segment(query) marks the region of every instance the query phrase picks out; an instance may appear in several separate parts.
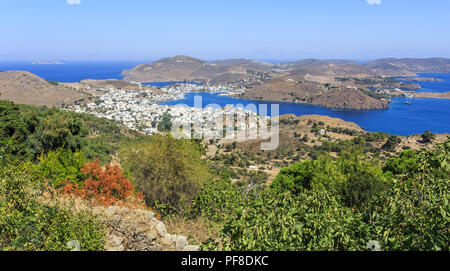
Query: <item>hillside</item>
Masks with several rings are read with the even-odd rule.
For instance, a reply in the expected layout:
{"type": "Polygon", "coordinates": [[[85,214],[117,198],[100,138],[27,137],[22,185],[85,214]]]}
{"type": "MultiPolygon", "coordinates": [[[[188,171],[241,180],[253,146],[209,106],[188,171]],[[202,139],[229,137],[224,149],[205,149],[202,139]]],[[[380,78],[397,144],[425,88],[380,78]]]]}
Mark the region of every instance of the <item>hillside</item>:
{"type": "Polygon", "coordinates": [[[319,96],[314,98],[311,104],[323,106],[330,108],[349,109],[361,110],[384,109],[389,108],[388,103],[384,101],[370,97],[365,94],[359,90],[355,89],[349,89],[337,88],[339,89],[334,89],[324,95],[319,96]]]}
{"type": "Polygon", "coordinates": [[[442,58],[405,58],[401,59],[391,58],[387,58],[385,59],[380,59],[369,62],[365,64],[366,66],[374,69],[378,69],[388,71],[396,71],[407,70],[416,73],[450,73],[450,59],[442,58]]]}
{"type": "Polygon", "coordinates": [[[249,90],[241,96],[243,98],[257,100],[282,101],[304,103],[323,106],[331,108],[352,109],[360,110],[381,109],[389,108],[387,102],[370,97],[356,89],[337,86],[330,87],[316,82],[308,81],[297,81],[290,79],[279,78],[268,81],[261,85],[249,90]]]}
{"type": "Polygon", "coordinates": [[[389,70],[372,68],[349,60],[328,60],[308,59],[298,61],[284,64],[290,68],[290,75],[303,77],[307,74],[338,77],[353,77],[362,78],[381,75],[386,76],[411,76],[415,74],[405,70],[398,69],[394,72],[389,70]]]}
{"type": "Polygon", "coordinates": [[[153,63],[141,64],[130,70],[125,70],[122,74],[125,80],[131,81],[148,82],[171,81],[200,81],[204,82],[213,81],[221,81],[220,78],[224,81],[235,81],[254,77],[254,75],[247,72],[243,65],[238,65],[227,63],[216,63],[208,62],[185,56],[176,56],[171,58],[165,58],[153,63]]]}
{"type": "Polygon", "coordinates": [[[322,85],[318,83],[307,81],[298,81],[288,78],[278,78],[266,82],[249,90],[245,94],[244,92],[243,98],[257,100],[285,101],[292,102],[309,102],[312,98],[323,94],[327,92],[327,89],[322,85]]]}
{"type": "Polygon", "coordinates": [[[0,99],[5,100],[9,100],[19,104],[23,104],[43,106],[43,105],[51,107],[61,105],[62,103],[69,104],[81,99],[86,98],[85,94],[79,92],[55,82],[51,83],[31,73],[23,71],[5,71],[0,73],[0,99]]]}
{"type": "Polygon", "coordinates": [[[235,181],[245,180],[249,172],[244,172],[242,166],[244,164],[257,166],[259,172],[267,176],[268,184],[275,178],[282,168],[290,163],[301,160],[306,160],[314,157],[320,152],[325,152],[335,157],[343,150],[353,147],[357,147],[367,153],[375,153],[380,152],[379,156],[383,159],[403,150],[408,149],[419,150],[432,148],[434,144],[445,142],[450,134],[436,134],[432,144],[423,143],[421,135],[412,135],[407,137],[393,136],[400,140],[389,148],[387,144],[391,135],[384,133],[376,133],[368,132],[355,123],[332,117],[320,115],[303,115],[298,117],[293,114],[280,116],[279,146],[276,150],[261,152],[261,143],[268,141],[263,139],[248,140],[239,142],[233,148],[233,139],[224,139],[212,143],[205,140],[208,147],[206,158],[214,160],[215,166],[222,164],[229,171],[235,181]],[[323,128],[325,134],[320,133],[323,128]]]}

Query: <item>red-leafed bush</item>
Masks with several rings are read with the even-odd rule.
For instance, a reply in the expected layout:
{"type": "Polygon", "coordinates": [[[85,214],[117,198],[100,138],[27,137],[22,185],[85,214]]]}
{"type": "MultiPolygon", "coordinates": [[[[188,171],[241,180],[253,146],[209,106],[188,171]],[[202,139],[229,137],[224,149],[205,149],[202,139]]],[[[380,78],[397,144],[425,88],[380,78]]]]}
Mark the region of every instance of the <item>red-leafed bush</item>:
{"type": "Polygon", "coordinates": [[[81,171],[86,177],[86,178],[81,188],[76,187],[73,183],[67,183],[63,188],[65,194],[74,195],[78,196],[84,199],[89,200],[95,205],[102,205],[106,206],[117,205],[133,205],[137,207],[137,205],[144,205],[141,193],[135,193],[135,189],[133,185],[125,176],[117,165],[105,165],[105,169],[101,167],[98,158],[96,161],[85,164],[81,171]]]}

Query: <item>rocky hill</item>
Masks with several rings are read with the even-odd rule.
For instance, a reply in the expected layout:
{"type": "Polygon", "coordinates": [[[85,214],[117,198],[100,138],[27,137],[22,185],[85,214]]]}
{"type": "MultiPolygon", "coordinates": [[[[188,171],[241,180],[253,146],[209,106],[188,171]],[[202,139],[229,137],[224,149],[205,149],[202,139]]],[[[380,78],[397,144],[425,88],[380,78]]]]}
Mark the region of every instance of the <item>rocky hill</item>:
{"type": "Polygon", "coordinates": [[[412,76],[416,74],[405,69],[401,69],[393,70],[387,69],[375,68],[352,61],[340,60],[310,60],[308,61],[304,61],[294,62],[293,66],[293,70],[291,74],[303,75],[304,74],[327,75],[338,77],[352,77],[363,78],[375,76],[412,76]]]}
{"type": "Polygon", "coordinates": [[[297,81],[293,79],[287,78],[278,78],[266,82],[247,91],[242,97],[247,99],[260,100],[280,101],[297,102],[310,102],[312,98],[323,94],[328,91],[323,85],[315,82],[307,81],[297,81]]]}
{"type": "Polygon", "coordinates": [[[269,81],[261,85],[249,90],[241,96],[242,98],[255,100],[282,101],[304,103],[323,106],[332,108],[364,110],[377,109],[384,109],[388,108],[388,102],[370,97],[357,89],[338,86],[330,86],[315,82],[303,80],[304,81],[296,81],[292,79],[278,78],[269,81]]]}
{"type": "Polygon", "coordinates": [[[221,82],[220,78],[226,81],[232,81],[241,80],[247,78],[253,78],[255,75],[247,71],[244,65],[238,65],[227,63],[220,63],[208,62],[185,56],[176,56],[171,58],[165,58],[153,63],[143,64],[139,65],[132,69],[123,71],[124,79],[129,81],[148,82],[173,81],[199,81],[203,82],[214,81],[221,82]]]}
{"type": "Polygon", "coordinates": [[[369,62],[364,65],[370,68],[382,70],[387,71],[396,71],[407,70],[414,73],[450,73],[450,59],[440,58],[405,58],[401,59],[391,58],[384,59],[380,59],[369,62]]]}
{"type": "Polygon", "coordinates": [[[0,73],[0,99],[5,100],[9,100],[19,104],[23,104],[43,106],[49,106],[49,107],[62,105],[62,103],[69,104],[73,102],[87,97],[85,93],[80,92],[56,82],[49,82],[31,73],[23,71],[5,71],[0,73]]]}
{"type": "Polygon", "coordinates": [[[364,93],[357,89],[350,89],[338,88],[332,90],[326,94],[316,97],[312,100],[311,104],[323,106],[330,108],[347,109],[362,110],[385,109],[390,108],[387,102],[367,96],[364,93]]]}

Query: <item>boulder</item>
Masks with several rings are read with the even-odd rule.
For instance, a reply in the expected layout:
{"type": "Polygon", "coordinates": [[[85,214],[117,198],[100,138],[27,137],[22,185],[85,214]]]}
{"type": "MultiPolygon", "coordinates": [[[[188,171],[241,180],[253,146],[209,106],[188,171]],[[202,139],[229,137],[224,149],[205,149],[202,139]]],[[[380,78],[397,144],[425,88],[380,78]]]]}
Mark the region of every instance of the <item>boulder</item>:
{"type": "Polygon", "coordinates": [[[153,212],[145,210],[133,210],[115,206],[106,208],[102,207],[96,207],[93,213],[97,214],[105,226],[107,235],[106,241],[105,250],[110,251],[159,251],[163,250],[172,251],[176,250],[181,251],[188,249],[187,251],[194,251],[198,250],[198,246],[188,246],[187,237],[179,235],[173,235],[167,232],[165,224],[161,221],[157,220],[153,212]]]}
{"type": "Polygon", "coordinates": [[[187,237],[183,236],[177,236],[176,243],[175,242],[176,246],[176,249],[179,251],[183,251],[183,250],[187,245],[187,237]]]}

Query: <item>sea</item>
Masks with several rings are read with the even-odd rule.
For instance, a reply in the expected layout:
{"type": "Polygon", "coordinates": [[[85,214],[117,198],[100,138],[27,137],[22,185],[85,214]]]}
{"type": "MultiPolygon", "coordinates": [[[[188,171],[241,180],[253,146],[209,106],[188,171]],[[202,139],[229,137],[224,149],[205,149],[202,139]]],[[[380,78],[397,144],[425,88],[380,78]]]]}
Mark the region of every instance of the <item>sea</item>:
{"type": "MultiPolygon", "coordinates": [[[[319,106],[282,102],[272,102],[245,100],[222,95],[218,93],[214,94],[208,93],[188,93],[184,99],[161,103],[167,105],[183,104],[189,106],[194,106],[194,96],[201,96],[203,108],[211,103],[221,106],[241,104],[245,106],[249,104],[268,104],[268,113],[272,115],[270,109],[272,104],[279,104],[279,114],[310,115],[325,115],[338,118],[356,123],[368,131],[375,132],[384,132],[404,136],[422,133],[428,129],[435,133],[450,133],[450,99],[435,99],[417,98],[410,100],[413,104],[405,104],[406,99],[402,98],[393,99],[389,109],[367,111],[331,109],[319,106]]],[[[9,70],[23,70],[28,71],[48,80],[53,80],[61,82],[76,82],[86,79],[121,79],[121,72],[125,69],[130,69],[143,61],[68,61],[61,65],[33,65],[28,62],[16,62],[0,62],[0,71],[9,70]]],[[[431,77],[443,79],[439,82],[414,82],[422,86],[421,92],[450,92],[450,74],[421,73],[419,77],[431,77]]],[[[175,82],[148,82],[145,84],[163,87],[175,82]]],[[[409,82],[406,78],[405,82],[409,82]]]]}
{"type": "Polygon", "coordinates": [[[66,83],[78,82],[85,79],[95,79],[99,80],[104,79],[122,79],[121,72],[126,69],[130,69],[139,64],[144,62],[132,61],[62,61],[66,64],[59,64],[35,65],[30,62],[20,61],[16,61],[4,62],[0,61],[0,71],[13,70],[21,70],[30,72],[50,81],[56,81],[66,83]]]}

